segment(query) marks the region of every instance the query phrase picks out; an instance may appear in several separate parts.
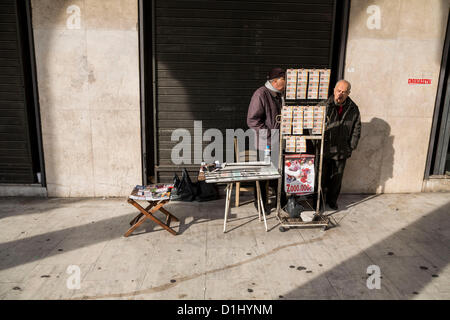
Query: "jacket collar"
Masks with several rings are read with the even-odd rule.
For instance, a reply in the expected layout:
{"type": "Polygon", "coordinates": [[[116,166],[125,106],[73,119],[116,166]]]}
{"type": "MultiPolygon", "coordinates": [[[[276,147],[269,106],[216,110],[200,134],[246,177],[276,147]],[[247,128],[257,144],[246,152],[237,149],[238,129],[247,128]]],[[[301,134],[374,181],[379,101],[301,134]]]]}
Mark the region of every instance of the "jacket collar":
{"type": "MultiPolygon", "coordinates": [[[[351,99],[352,98],[348,97],[347,98],[343,105],[344,107],[344,109],[351,109],[349,108],[353,107],[354,103],[351,99]]],[[[334,95],[331,95],[327,101],[328,106],[331,107],[335,107],[339,105],[336,105],[334,99],[334,95]]]]}
{"type": "MultiPolygon", "coordinates": [[[[344,107],[344,112],[341,118],[342,121],[348,112],[348,111],[354,107],[354,103],[349,96],[347,98],[343,105],[344,107]]],[[[336,107],[339,105],[336,105],[334,99],[334,95],[331,95],[328,100],[327,103],[329,107],[336,109],[336,107]]]]}
{"type": "Polygon", "coordinates": [[[273,87],[273,85],[271,84],[269,80],[267,80],[265,84],[265,87],[270,90],[271,95],[275,97],[276,96],[279,94],[281,94],[281,92],[273,87]]]}
{"type": "MultiPolygon", "coordinates": [[[[327,101],[329,105],[334,106],[339,106],[335,103],[334,96],[335,95],[331,95],[328,100],[329,101],[327,101]]],[[[344,101],[343,106],[345,107],[349,106],[348,107],[352,105],[353,103],[353,102],[350,97],[346,97],[348,98],[344,101]]]]}
{"type": "Polygon", "coordinates": [[[272,91],[265,86],[262,86],[263,89],[264,87],[264,91],[274,99],[281,99],[282,97],[282,95],[283,94],[272,91]]]}

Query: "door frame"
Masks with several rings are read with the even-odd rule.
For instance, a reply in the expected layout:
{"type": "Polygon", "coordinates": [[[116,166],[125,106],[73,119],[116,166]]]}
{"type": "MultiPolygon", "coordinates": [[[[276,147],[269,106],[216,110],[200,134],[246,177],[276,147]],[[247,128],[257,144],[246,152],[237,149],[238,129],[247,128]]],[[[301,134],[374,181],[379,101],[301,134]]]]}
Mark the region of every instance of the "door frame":
{"type": "Polygon", "coordinates": [[[424,179],[427,179],[431,176],[441,176],[445,174],[445,165],[450,136],[450,65],[449,61],[450,47],[450,9],[447,20],[447,25],[439,78],[438,87],[436,98],[429,145],[424,179]]]}
{"type": "MultiPolygon", "coordinates": [[[[148,1],[144,0],[138,0],[138,21],[139,43],[140,82],[141,140],[141,150],[142,184],[149,184],[148,176],[153,175],[157,182],[157,172],[156,172],[158,149],[157,133],[156,112],[157,101],[156,92],[156,67],[155,36],[156,21],[155,20],[155,0],[148,1]],[[151,5],[151,22],[144,14],[147,7],[151,5]],[[151,32],[151,41],[147,41],[149,32],[151,32]],[[151,59],[144,54],[151,52],[151,59]]],[[[332,45],[331,50],[330,65],[335,68],[334,73],[332,69],[332,84],[343,78],[345,70],[345,60],[347,44],[350,9],[350,0],[335,0],[334,5],[334,22],[332,30],[332,45]]],[[[333,88],[329,88],[331,93],[333,88]]]]}
{"type": "MultiPolygon", "coordinates": [[[[31,0],[26,0],[19,3],[19,1],[16,2],[17,26],[18,42],[20,57],[24,75],[31,77],[28,83],[24,78],[25,97],[25,102],[27,110],[27,132],[29,137],[32,167],[38,166],[41,174],[39,183],[43,189],[47,187],[42,134],[40,110],[38,87],[34,38],[32,19],[32,13],[31,0]],[[35,146],[30,145],[32,142],[31,137],[34,133],[36,136],[35,146]],[[33,150],[34,146],[37,149],[33,150]]],[[[33,175],[36,173],[33,169],[33,175]]]]}

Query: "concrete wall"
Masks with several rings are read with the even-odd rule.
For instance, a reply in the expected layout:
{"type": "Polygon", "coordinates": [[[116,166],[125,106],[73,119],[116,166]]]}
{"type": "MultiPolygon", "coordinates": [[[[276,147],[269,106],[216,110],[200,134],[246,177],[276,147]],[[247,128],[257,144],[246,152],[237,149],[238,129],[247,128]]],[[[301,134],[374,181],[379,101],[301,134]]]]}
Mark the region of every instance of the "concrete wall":
{"type": "MultiPolygon", "coordinates": [[[[128,194],[132,186],[141,182],[140,112],[139,105],[139,62],[137,20],[137,0],[32,0],[32,7],[46,172],[49,196],[75,197],[82,196],[123,196],[128,194]]],[[[362,137],[358,149],[348,162],[344,177],[343,192],[420,192],[422,187],[446,25],[450,0],[352,0],[351,6],[345,77],[353,84],[351,96],[360,108],[363,122],[362,137]],[[432,85],[409,85],[408,78],[432,78],[432,85]]]]}
{"type": "Polygon", "coordinates": [[[351,98],[358,104],[362,117],[362,136],[359,147],[347,164],[343,185],[343,192],[420,192],[422,188],[441,62],[446,26],[450,3],[448,0],[351,0],[351,6],[345,76],[352,84],[351,98]],[[431,85],[408,85],[408,78],[432,78],[431,85]]]}
{"type": "Polygon", "coordinates": [[[36,55],[46,173],[49,196],[66,197],[93,196],[123,196],[129,193],[133,185],[141,183],[141,163],[138,31],[137,27],[138,17],[137,0],[32,0],[32,14],[36,55]]]}

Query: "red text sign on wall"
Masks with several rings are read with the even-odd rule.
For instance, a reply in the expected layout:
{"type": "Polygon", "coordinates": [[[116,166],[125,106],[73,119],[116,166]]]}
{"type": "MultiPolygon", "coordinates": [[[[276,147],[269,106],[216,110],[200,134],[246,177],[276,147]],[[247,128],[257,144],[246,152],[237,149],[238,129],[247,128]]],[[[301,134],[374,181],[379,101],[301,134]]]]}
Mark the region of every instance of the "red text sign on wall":
{"type": "Polygon", "coordinates": [[[432,79],[418,78],[409,78],[408,80],[408,84],[431,84],[432,79]]]}

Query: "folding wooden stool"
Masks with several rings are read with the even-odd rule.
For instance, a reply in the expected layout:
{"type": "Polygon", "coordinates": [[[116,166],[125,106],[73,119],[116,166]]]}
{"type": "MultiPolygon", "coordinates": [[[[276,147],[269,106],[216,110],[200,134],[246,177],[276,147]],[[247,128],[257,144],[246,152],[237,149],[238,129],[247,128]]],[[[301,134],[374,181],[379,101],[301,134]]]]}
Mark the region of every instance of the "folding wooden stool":
{"type": "Polygon", "coordinates": [[[162,207],[170,201],[169,199],[154,201],[145,200],[150,203],[145,209],[138,203],[135,200],[128,198],[128,202],[137,208],[140,212],[130,223],[131,227],[125,234],[124,236],[127,237],[148,218],[150,219],[174,235],[177,235],[177,232],[170,227],[170,224],[172,220],[179,222],[179,219],[162,207]],[[153,215],[158,210],[166,215],[166,219],[165,223],[160,220],[153,215]]]}

